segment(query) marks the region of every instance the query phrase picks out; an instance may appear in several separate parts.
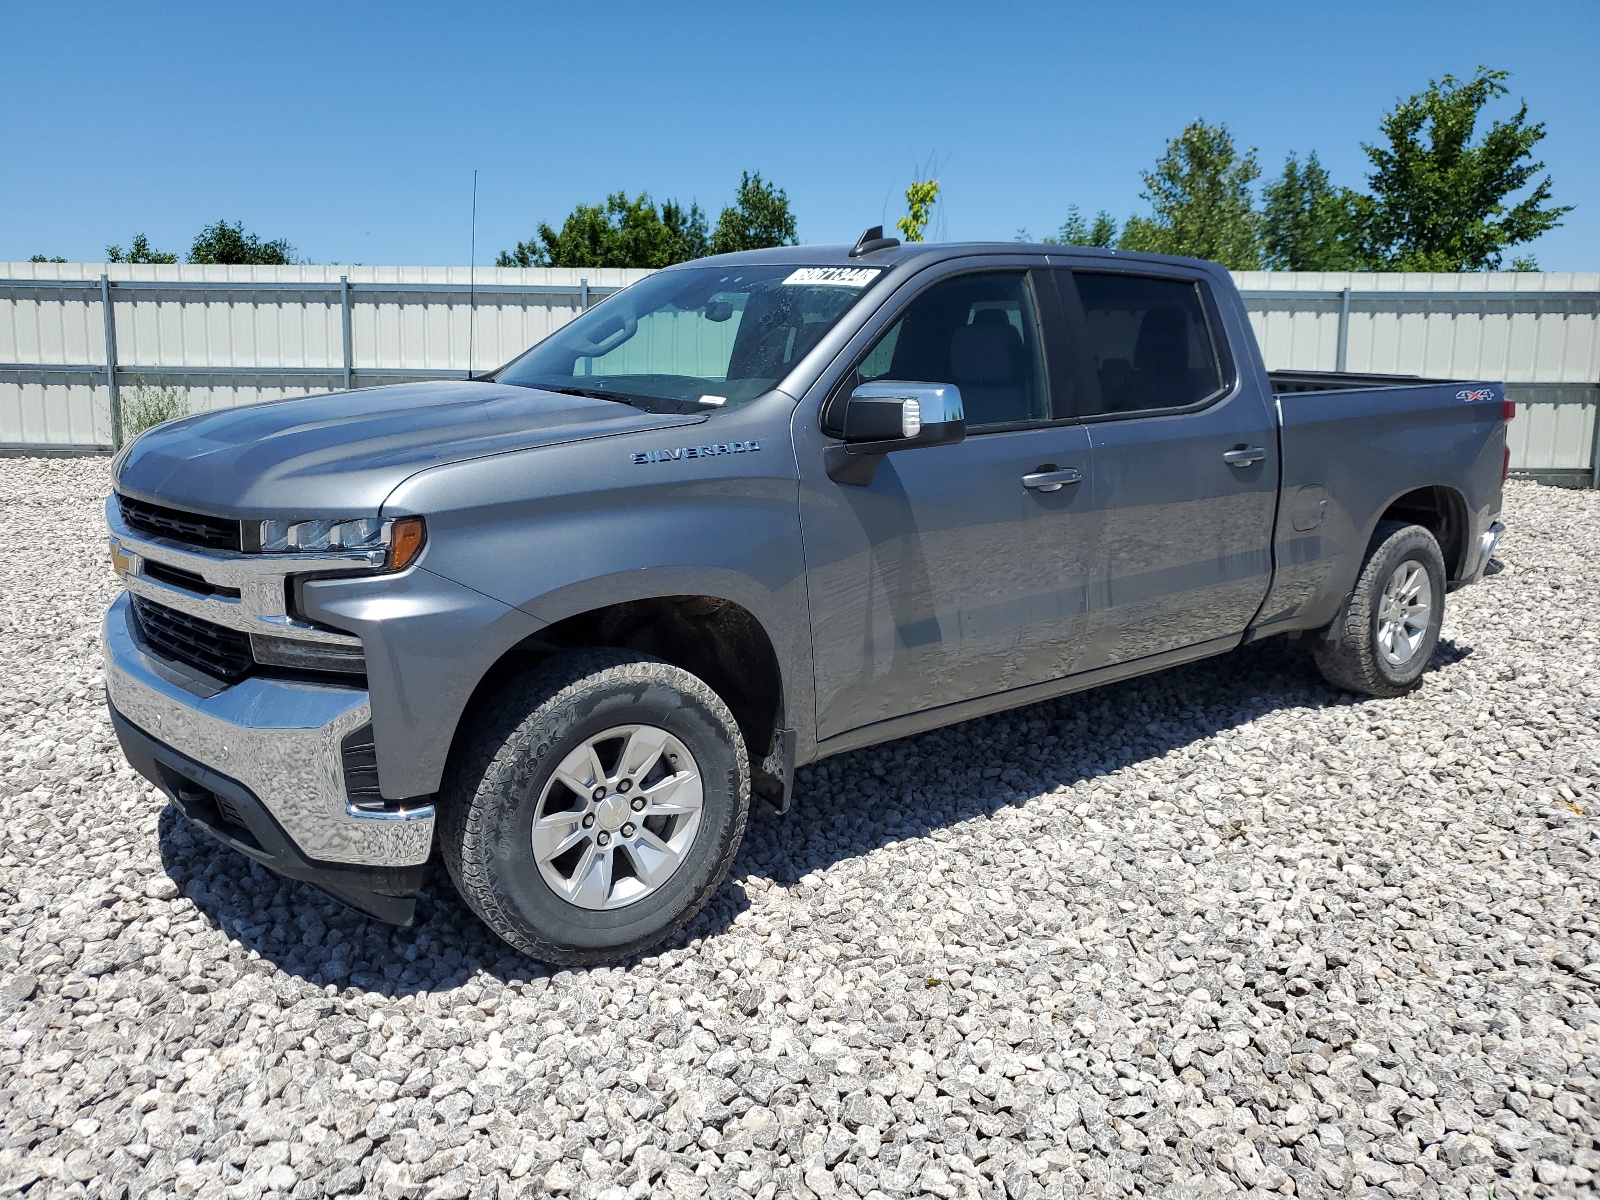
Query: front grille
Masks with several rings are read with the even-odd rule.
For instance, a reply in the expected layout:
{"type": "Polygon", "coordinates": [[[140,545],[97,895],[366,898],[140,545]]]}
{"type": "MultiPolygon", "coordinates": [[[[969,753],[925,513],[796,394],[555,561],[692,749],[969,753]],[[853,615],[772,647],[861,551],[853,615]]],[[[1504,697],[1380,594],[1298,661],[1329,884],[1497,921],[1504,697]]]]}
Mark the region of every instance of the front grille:
{"type": "Polygon", "coordinates": [[[117,500],[124,522],[135,532],[202,548],[240,551],[240,522],[161,506],[118,494],[117,500]]]}
{"type": "Polygon", "coordinates": [[[235,683],[250,674],[254,667],[248,635],[134,596],[134,610],[144,637],[159,654],[185,664],[226,683],[235,683]]]}

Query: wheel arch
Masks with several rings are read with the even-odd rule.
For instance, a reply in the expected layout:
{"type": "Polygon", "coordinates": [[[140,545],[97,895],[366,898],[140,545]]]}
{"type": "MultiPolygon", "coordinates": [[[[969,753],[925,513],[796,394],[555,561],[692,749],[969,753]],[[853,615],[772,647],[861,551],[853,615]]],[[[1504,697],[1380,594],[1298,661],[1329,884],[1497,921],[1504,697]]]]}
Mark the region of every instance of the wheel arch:
{"type": "Polygon", "coordinates": [[[1431,532],[1439,544],[1445,562],[1447,583],[1460,579],[1467,565],[1470,546],[1470,521],[1467,501],[1459,490],[1448,485],[1435,484],[1413,488],[1394,497],[1377,514],[1368,533],[1369,543],[1384,522],[1395,521],[1422,526],[1431,532]]]}
{"type": "Polygon", "coordinates": [[[464,708],[452,736],[452,753],[459,746],[476,710],[511,681],[557,653],[591,647],[613,647],[646,653],[679,667],[702,679],[729,707],[745,741],[757,793],[784,804],[795,757],[791,713],[797,698],[787,694],[786,681],[797,673],[792,667],[786,673],[781,646],[753,609],[728,595],[687,590],[644,594],[586,607],[540,601],[541,614],[562,613],[534,634],[509,647],[483,673],[464,708]]]}

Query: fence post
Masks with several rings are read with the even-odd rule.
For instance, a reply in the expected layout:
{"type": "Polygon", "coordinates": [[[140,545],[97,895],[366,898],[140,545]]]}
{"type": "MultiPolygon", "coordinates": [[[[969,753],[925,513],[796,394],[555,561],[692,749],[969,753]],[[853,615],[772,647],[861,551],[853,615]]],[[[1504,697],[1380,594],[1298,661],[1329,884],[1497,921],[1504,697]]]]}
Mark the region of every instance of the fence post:
{"type": "Polygon", "coordinates": [[[1336,371],[1343,373],[1347,370],[1347,356],[1351,301],[1351,288],[1345,287],[1341,292],[1341,302],[1337,338],[1336,371]]]}
{"type": "Polygon", "coordinates": [[[1596,389],[1594,395],[1596,403],[1590,450],[1591,450],[1591,489],[1600,489],[1600,389],[1596,389]]]}
{"type": "Polygon", "coordinates": [[[580,310],[586,312],[589,306],[589,287],[587,278],[582,278],[580,282],[580,310]]]}
{"type": "Polygon", "coordinates": [[[106,365],[106,381],[108,389],[110,419],[112,427],[112,445],[114,450],[120,450],[122,443],[119,396],[116,376],[117,360],[114,314],[110,283],[107,275],[102,273],[99,280],[103,315],[106,365]]]}
{"type": "Polygon", "coordinates": [[[352,320],[352,294],[348,276],[340,276],[341,292],[343,361],[343,383],[345,390],[350,390],[353,385],[352,320]]]}

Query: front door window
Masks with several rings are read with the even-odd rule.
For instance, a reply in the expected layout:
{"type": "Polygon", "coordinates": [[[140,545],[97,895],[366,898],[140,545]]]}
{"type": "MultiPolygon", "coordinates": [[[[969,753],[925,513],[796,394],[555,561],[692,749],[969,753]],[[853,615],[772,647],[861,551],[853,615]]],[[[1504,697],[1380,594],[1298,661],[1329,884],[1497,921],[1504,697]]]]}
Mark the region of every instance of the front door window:
{"type": "Polygon", "coordinates": [[[861,361],[851,385],[878,379],[953,384],[961,391],[969,431],[1049,419],[1050,410],[1039,343],[1037,319],[1027,275],[1022,272],[991,272],[957,277],[937,283],[915,298],[861,361]]]}

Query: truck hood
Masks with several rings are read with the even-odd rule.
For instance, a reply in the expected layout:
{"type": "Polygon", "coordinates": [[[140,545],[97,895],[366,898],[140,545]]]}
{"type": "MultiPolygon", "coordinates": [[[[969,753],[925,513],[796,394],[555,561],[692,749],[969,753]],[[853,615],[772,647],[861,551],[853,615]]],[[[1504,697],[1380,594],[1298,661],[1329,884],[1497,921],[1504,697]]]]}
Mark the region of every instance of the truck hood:
{"type": "Polygon", "coordinates": [[[450,462],[604,436],[698,423],[704,416],[652,414],[617,402],[487,382],[435,381],[373,388],[236,408],[191,417],[147,431],[121,454],[112,468],[116,490],[151,502],[223,516],[247,518],[289,515],[308,518],[373,514],[399,482],[420,470],[450,462]]]}

